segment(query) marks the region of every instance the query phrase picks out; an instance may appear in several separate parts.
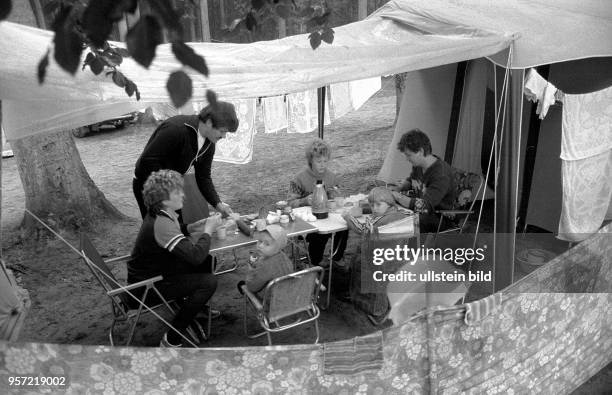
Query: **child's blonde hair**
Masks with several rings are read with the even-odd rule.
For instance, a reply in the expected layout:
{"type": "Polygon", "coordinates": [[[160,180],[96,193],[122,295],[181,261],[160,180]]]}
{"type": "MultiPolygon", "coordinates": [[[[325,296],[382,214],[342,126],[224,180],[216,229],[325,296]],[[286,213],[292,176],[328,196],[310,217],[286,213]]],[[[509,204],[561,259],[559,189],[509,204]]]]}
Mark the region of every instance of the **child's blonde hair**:
{"type": "Polygon", "coordinates": [[[392,206],[396,206],[396,202],[394,197],[391,191],[384,187],[374,187],[370,192],[368,196],[368,200],[370,204],[377,202],[384,202],[392,206]]]}
{"type": "Polygon", "coordinates": [[[331,148],[328,143],[323,140],[319,138],[316,138],[307,146],[305,151],[306,153],[306,158],[309,166],[312,167],[312,162],[314,158],[323,157],[329,159],[331,155],[331,148]]]}

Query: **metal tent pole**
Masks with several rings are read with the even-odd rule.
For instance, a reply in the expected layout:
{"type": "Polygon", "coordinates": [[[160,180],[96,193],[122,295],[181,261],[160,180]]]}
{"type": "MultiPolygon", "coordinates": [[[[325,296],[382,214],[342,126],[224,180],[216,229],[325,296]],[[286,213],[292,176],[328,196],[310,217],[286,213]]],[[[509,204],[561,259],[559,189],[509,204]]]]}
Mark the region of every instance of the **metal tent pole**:
{"type": "Polygon", "coordinates": [[[325,112],[325,108],[326,86],[317,89],[317,98],[318,120],[318,137],[322,139],[324,138],[324,128],[325,112]]]}

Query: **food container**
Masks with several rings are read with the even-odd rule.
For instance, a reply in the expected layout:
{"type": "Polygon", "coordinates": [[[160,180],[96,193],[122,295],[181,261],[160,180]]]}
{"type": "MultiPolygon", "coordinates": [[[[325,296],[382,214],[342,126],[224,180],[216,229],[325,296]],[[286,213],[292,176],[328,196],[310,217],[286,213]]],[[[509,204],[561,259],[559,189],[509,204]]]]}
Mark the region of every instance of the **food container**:
{"type": "Polygon", "coordinates": [[[525,273],[529,273],[541,267],[554,258],[554,254],[546,250],[535,248],[530,248],[518,252],[515,259],[521,271],[525,273]]]}
{"type": "Polygon", "coordinates": [[[289,216],[287,215],[281,215],[280,220],[280,225],[284,226],[288,225],[290,221],[289,220],[289,216]]]}
{"type": "Polygon", "coordinates": [[[221,226],[216,229],[217,234],[217,238],[220,240],[226,239],[227,235],[227,229],[225,226],[221,226]]]}

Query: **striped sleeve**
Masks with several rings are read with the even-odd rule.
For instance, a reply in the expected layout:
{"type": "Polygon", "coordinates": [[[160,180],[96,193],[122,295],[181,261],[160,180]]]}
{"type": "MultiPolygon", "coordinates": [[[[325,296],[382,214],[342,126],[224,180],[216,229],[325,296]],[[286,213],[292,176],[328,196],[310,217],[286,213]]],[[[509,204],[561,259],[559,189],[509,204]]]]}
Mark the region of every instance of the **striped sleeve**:
{"type": "Polygon", "coordinates": [[[171,252],[181,240],[186,239],[185,235],[182,233],[179,223],[169,218],[161,215],[156,217],[154,225],[154,233],[157,244],[171,252]]]}

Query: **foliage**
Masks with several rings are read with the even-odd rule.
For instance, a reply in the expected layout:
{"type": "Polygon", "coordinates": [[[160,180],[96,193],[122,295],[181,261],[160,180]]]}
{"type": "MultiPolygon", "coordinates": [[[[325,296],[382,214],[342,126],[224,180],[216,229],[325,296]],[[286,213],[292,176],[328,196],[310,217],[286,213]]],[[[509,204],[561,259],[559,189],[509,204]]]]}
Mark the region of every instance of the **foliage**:
{"type": "MultiPolygon", "coordinates": [[[[165,0],[140,0],[150,12],[141,14],[139,20],[129,30],[126,37],[127,49],[110,45],[107,41],[115,23],[128,14],[134,14],[139,4],[139,0],[47,0],[44,12],[53,15],[54,47],[54,58],[61,68],[74,75],[78,69],[83,51],[88,51],[82,66],[83,70],[88,67],[96,75],[103,73],[110,78],[131,97],[135,94],[136,99],[140,100],[140,93],[135,83],[118,70],[124,58],[129,56],[147,69],[154,60],[157,46],[163,42],[164,32],[171,44],[173,53],[178,61],[208,77],[209,71],[204,57],[197,54],[183,41],[183,31],[179,16],[185,13],[193,13],[196,8],[195,0],[186,0],[178,11],[172,7],[173,2],[165,0]]],[[[244,17],[232,22],[231,29],[244,27],[249,30],[257,29],[260,20],[266,14],[278,18],[297,17],[305,20],[311,33],[309,37],[311,46],[314,50],[323,42],[332,44],[335,32],[328,25],[330,11],[325,1],[316,6],[300,4],[294,0],[251,0],[251,7],[244,17]]],[[[179,108],[192,97],[192,81],[184,71],[178,70],[171,73],[167,82],[167,89],[174,105],[179,108]]],[[[44,83],[51,51],[47,50],[38,64],[37,74],[39,83],[44,83]]],[[[0,0],[0,20],[5,19],[10,13],[12,6],[11,0],[0,0]]]]}

